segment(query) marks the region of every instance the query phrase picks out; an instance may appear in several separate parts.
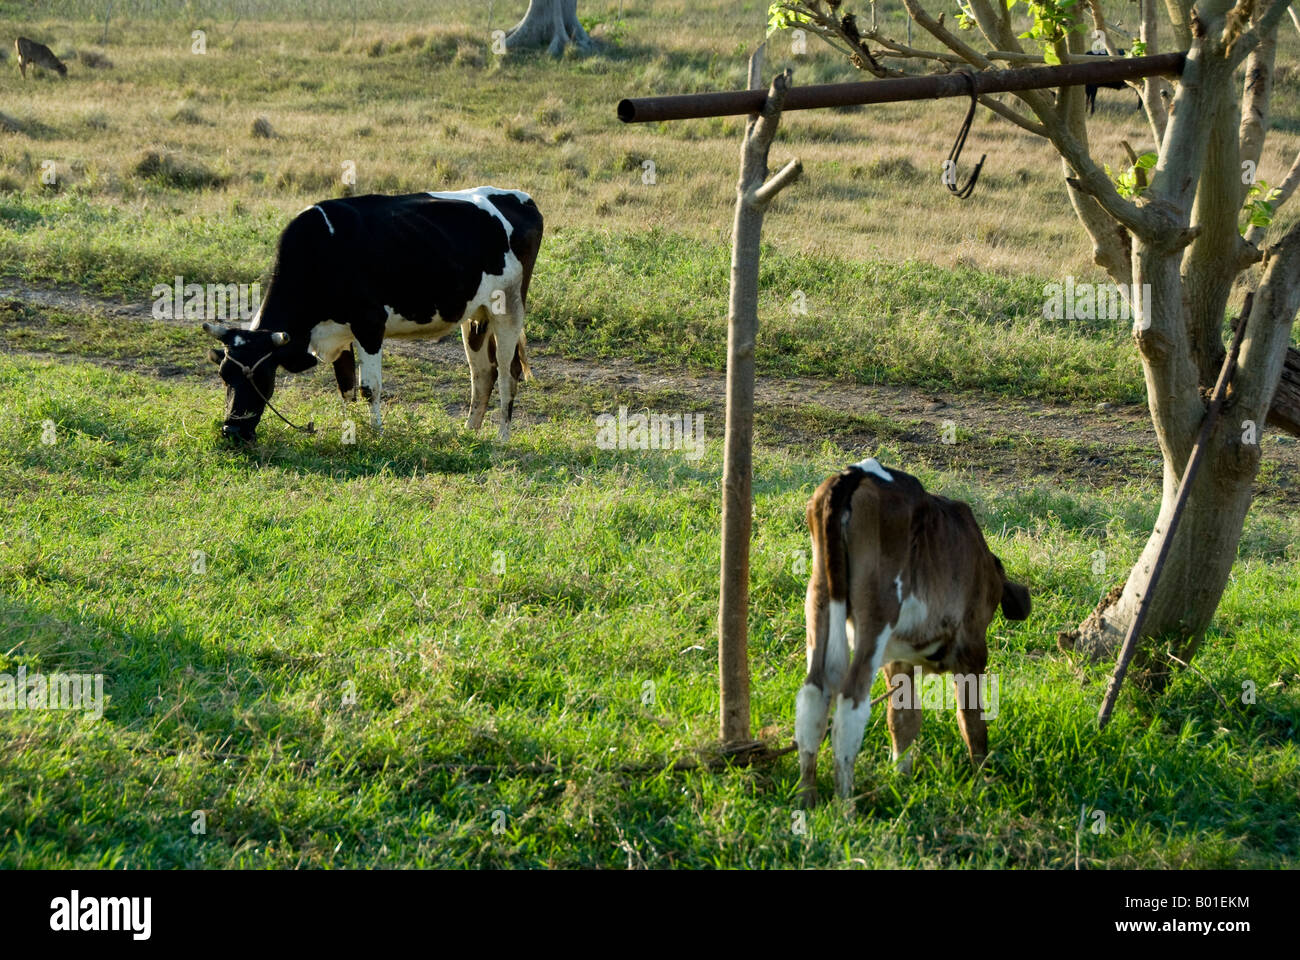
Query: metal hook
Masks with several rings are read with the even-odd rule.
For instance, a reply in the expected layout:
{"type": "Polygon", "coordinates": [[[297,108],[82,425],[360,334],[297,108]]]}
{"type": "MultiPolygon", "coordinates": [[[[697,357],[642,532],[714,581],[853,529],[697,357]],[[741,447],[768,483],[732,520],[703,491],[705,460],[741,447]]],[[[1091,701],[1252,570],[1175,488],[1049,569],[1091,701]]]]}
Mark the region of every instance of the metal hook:
{"type": "Polygon", "coordinates": [[[956,166],[969,133],[978,102],[974,75],[968,71],[960,71],[969,84],[971,101],[969,109],[955,142],[944,165],[944,183],[948,190],[959,199],[967,199],[972,193],[987,155],[983,154],[973,170],[967,182],[960,187],[956,186],[956,166]]]}

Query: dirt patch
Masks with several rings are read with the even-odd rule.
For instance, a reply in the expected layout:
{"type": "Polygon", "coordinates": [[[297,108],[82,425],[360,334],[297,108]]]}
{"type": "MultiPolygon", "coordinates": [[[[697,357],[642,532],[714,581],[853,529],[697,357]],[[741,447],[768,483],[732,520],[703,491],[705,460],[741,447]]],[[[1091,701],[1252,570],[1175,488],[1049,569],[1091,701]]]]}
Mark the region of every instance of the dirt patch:
{"type": "MultiPolygon", "coordinates": [[[[977,470],[1007,480],[1029,476],[1101,486],[1133,480],[1158,481],[1161,460],[1145,404],[1091,406],[1060,404],[975,392],[942,392],[897,386],[761,376],[756,383],[756,438],[759,443],[788,448],[819,444],[829,437],[870,454],[883,444],[898,452],[901,459],[947,469],[977,470]]],[[[725,376],[722,371],[680,372],[614,358],[585,360],[548,353],[546,342],[532,341],[529,348],[538,386],[550,396],[574,392],[619,403],[679,408],[704,413],[719,432],[725,416],[725,376]]],[[[150,304],[117,302],[93,297],[74,289],[43,289],[13,283],[0,287],[0,329],[5,322],[40,323],[43,309],[108,316],[131,322],[189,327],[194,321],[154,319],[150,304]]],[[[1300,499],[1300,443],[1273,433],[1264,439],[1264,463],[1277,465],[1257,482],[1258,493],[1292,505],[1300,499]]],[[[440,342],[401,340],[386,343],[386,351],[416,362],[465,370],[465,358],[459,339],[452,336],[440,342]]],[[[143,362],[134,366],[158,377],[209,373],[197,349],[194,367],[143,362]]],[[[133,364],[117,356],[110,365],[130,368],[133,364]]],[[[528,417],[527,393],[519,411],[528,417]]],[[[457,395],[468,389],[466,382],[454,388],[457,395]]]]}

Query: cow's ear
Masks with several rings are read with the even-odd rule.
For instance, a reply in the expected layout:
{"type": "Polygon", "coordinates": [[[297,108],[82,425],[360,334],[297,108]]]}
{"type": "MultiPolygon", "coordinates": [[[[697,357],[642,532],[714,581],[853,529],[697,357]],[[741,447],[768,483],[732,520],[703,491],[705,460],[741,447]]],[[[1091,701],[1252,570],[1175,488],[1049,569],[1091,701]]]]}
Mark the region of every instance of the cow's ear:
{"type": "Polygon", "coordinates": [[[216,348],[211,348],[208,352],[207,357],[208,361],[214,364],[220,365],[224,358],[224,353],[216,348]]]}
{"type": "Polygon", "coordinates": [[[1018,621],[1027,619],[1031,611],[1031,601],[1029,592],[1026,587],[1016,582],[1004,579],[1001,603],[1002,612],[1007,619],[1018,621]]]}
{"type": "Polygon", "coordinates": [[[227,339],[232,332],[231,328],[224,324],[206,321],[201,324],[202,329],[212,336],[223,342],[227,342],[227,339]]]}

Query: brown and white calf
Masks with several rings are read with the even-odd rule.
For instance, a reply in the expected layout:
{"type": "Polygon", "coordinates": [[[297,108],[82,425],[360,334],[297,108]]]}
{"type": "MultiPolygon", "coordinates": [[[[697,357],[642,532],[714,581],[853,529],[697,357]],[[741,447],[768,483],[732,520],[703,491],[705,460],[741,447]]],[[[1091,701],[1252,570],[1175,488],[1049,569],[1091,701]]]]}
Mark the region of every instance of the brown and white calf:
{"type": "MultiPolygon", "coordinates": [[[[870,688],[883,664],[889,685],[918,665],[924,673],[954,673],[975,681],[957,684],[957,723],[977,768],[987,754],[987,730],[981,686],[987,659],[986,630],[999,603],[1008,619],[1025,620],[1031,608],[1027,588],[1006,578],[1001,561],[990,551],[967,503],[927,493],[916,478],[867,459],[822,482],[807,505],[807,520],[812,539],[813,565],[806,599],[807,677],[796,700],[796,732],[804,803],[816,802],[816,756],[825,733],[832,698],[837,699],[832,738],[837,793],[846,799],[853,794],[853,767],[871,711],[870,688]]],[[[920,730],[921,709],[914,691],[912,697],[889,696],[888,724],[896,763],[906,772],[912,763],[908,750],[920,730]]]]}

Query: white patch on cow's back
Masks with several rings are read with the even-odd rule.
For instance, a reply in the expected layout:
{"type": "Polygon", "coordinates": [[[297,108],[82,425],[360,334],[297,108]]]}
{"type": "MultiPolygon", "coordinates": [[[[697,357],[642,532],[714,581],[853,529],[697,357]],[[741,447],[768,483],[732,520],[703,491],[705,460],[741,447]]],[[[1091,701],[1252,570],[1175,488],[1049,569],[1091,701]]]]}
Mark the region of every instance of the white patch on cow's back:
{"type": "Polygon", "coordinates": [[[438,199],[460,200],[473,203],[480,208],[493,215],[501,222],[506,232],[507,240],[512,235],[513,225],[490,200],[490,196],[502,194],[514,196],[522,202],[531,202],[532,198],[527,194],[520,191],[486,186],[456,191],[428,191],[429,196],[438,199]]]}
{"type": "Polygon", "coordinates": [[[303,209],[299,214],[304,213],[310,210],[315,210],[319,212],[324,219],[330,235],[334,235],[335,231],[324,209],[319,205],[313,205],[303,209]]]}
{"type": "MultiPolygon", "coordinates": [[[[507,241],[504,251],[504,261],[501,274],[482,273],[478,287],[467,302],[461,316],[439,318],[452,326],[465,324],[482,308],[495,317],[502,306],[501,296],[522,299],[521,290],[524,272],[522,263],[510,248],[508,241],[514,228],[511,224],[489,199],[492,194],[512,195],[524,202],[531,202],[531,197],[524,192],[488,186],[458,191],[427,192],[430,197],[470,202],[496,217],[504,227],[507,241]]],[[[398,333],[394,335],[441,336],[420,331],[412,334],[398,333]]]]}
{"type": "Polygon", "coordinates": [[[875,458],[867,458],[853,466],[867,473],[870,473],[887,482],[892,482],[892,475],[887,472],[875,458]]]}

